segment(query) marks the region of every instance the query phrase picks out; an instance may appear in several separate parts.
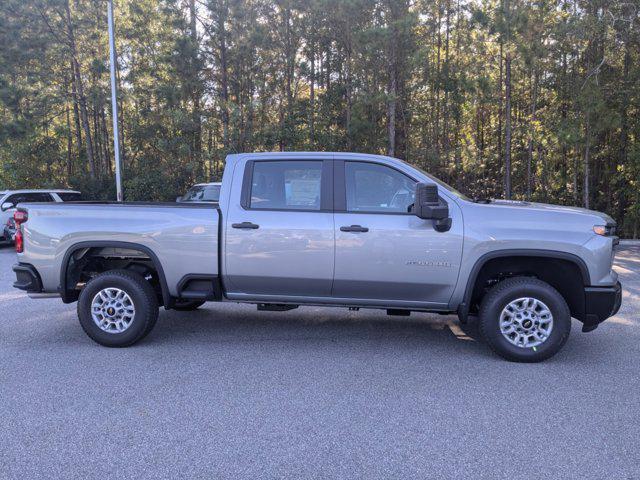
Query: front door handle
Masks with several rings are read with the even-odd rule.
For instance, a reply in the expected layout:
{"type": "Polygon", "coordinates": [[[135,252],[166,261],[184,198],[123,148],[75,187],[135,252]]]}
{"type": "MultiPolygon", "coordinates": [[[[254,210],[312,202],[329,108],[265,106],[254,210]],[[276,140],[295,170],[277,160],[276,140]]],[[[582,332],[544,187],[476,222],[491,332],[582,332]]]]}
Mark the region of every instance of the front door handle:
{"type": "Polygon", "coordinates": [[[353,225],[349,226],[344,226],[340,227],[340,231],[345,232],[367,232],[370,230],[366,227],[363,227],[359,225],[353,225]]]}
{"type": "Polygon", "coordinates": [[[258,229],[259,227],[260,226],[251,222],[243,222],[241,223],[234,223],[233,222],[232,227],[238,229],[258,229]]]}

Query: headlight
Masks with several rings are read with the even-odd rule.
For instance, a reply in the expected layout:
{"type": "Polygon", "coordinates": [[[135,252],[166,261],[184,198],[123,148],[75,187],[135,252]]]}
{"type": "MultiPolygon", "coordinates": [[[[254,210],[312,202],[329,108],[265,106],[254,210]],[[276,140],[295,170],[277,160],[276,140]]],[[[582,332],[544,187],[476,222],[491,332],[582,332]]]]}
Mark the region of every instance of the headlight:
{"type": "Polygon", "coordinates": [[[608,225],[594,225],[593,228],[594,233],[595,233],[602,236],[614,236],[615,234],[616,226],[611,224],[606,224],[608,225]]]}

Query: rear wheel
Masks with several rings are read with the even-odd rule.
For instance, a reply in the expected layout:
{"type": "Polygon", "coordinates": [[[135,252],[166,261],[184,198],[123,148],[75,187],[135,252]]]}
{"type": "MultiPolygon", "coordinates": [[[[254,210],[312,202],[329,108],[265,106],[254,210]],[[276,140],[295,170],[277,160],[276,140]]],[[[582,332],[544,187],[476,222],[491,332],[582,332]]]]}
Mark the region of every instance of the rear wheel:
{"type": "Polygon", "coordinates": [[[146,279],[138,273],[126,270],[113,270],[98,275],[89,281],[80,294],[77,307],[80,324],[89,337],[101,345],[112,347],[124,347],[132,345],[146,336],[154,327],[158,317],[158,304],[156,292],[146,279]]]}
{"type": "Polygon", "coordinates": [[[563,297],[550,285],[537,279],[524,277],[517,277],[504,280],[492,288],[483,299],[480,309],[479,319],[480,332],[491,348],[501,356],[511,361],[524,362],[539,362],[551,357],[561,349],[567,341],[571,327],[571,318],[569,309],[563,297]]]}
{"type": "Polygon", "coordinates": [[[178,311],[192,311],[197,309],[205,303],[205,301],[195,300],[176,300],[172,308],[178,311]]]}

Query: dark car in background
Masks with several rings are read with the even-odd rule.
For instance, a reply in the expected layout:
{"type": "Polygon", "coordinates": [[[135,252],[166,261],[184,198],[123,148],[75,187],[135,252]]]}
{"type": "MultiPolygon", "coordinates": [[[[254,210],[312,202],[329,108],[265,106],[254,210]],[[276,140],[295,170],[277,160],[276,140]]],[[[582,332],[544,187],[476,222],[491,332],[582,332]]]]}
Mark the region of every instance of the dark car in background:
{"type": "Polygon", "coordinates": [[[3,238],[7,241],[13,243],[15,240],[16,227],[15,226],[15,221],[12,216],[11,218],[9,218],[4,226],[3,231],[3,238]]]}

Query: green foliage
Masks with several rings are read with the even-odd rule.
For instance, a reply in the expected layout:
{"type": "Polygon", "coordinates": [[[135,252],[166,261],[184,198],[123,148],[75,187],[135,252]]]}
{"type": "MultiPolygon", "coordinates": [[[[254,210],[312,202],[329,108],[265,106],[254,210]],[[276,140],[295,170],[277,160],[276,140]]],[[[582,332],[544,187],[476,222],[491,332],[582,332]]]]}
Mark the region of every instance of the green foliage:
{"type": "MultiPolygon", "coordinates": [[[[130,200],[172,200],[194,182],[220,178],[227,153],[267,150],[344,150],[394,154],[425,169],[474,197],[502,197],[505,175],[510,175],[514,197],[554,203],[582,205],[605,211],[618,220],[624,235],[638,237],[640,224],[640,91],[640,35],[638,2],[575,0],[525,2],[521,0],[121,0],[116,2],[119,98],[125,197],[130,200]],[[506,170],[506,56],[511,61],[511,171],[506,170]]],[[[0,187],[72,186],[97,199],[115,198],[105,1],[88,0],[3,0],[0,21],[0,187]]]]}

